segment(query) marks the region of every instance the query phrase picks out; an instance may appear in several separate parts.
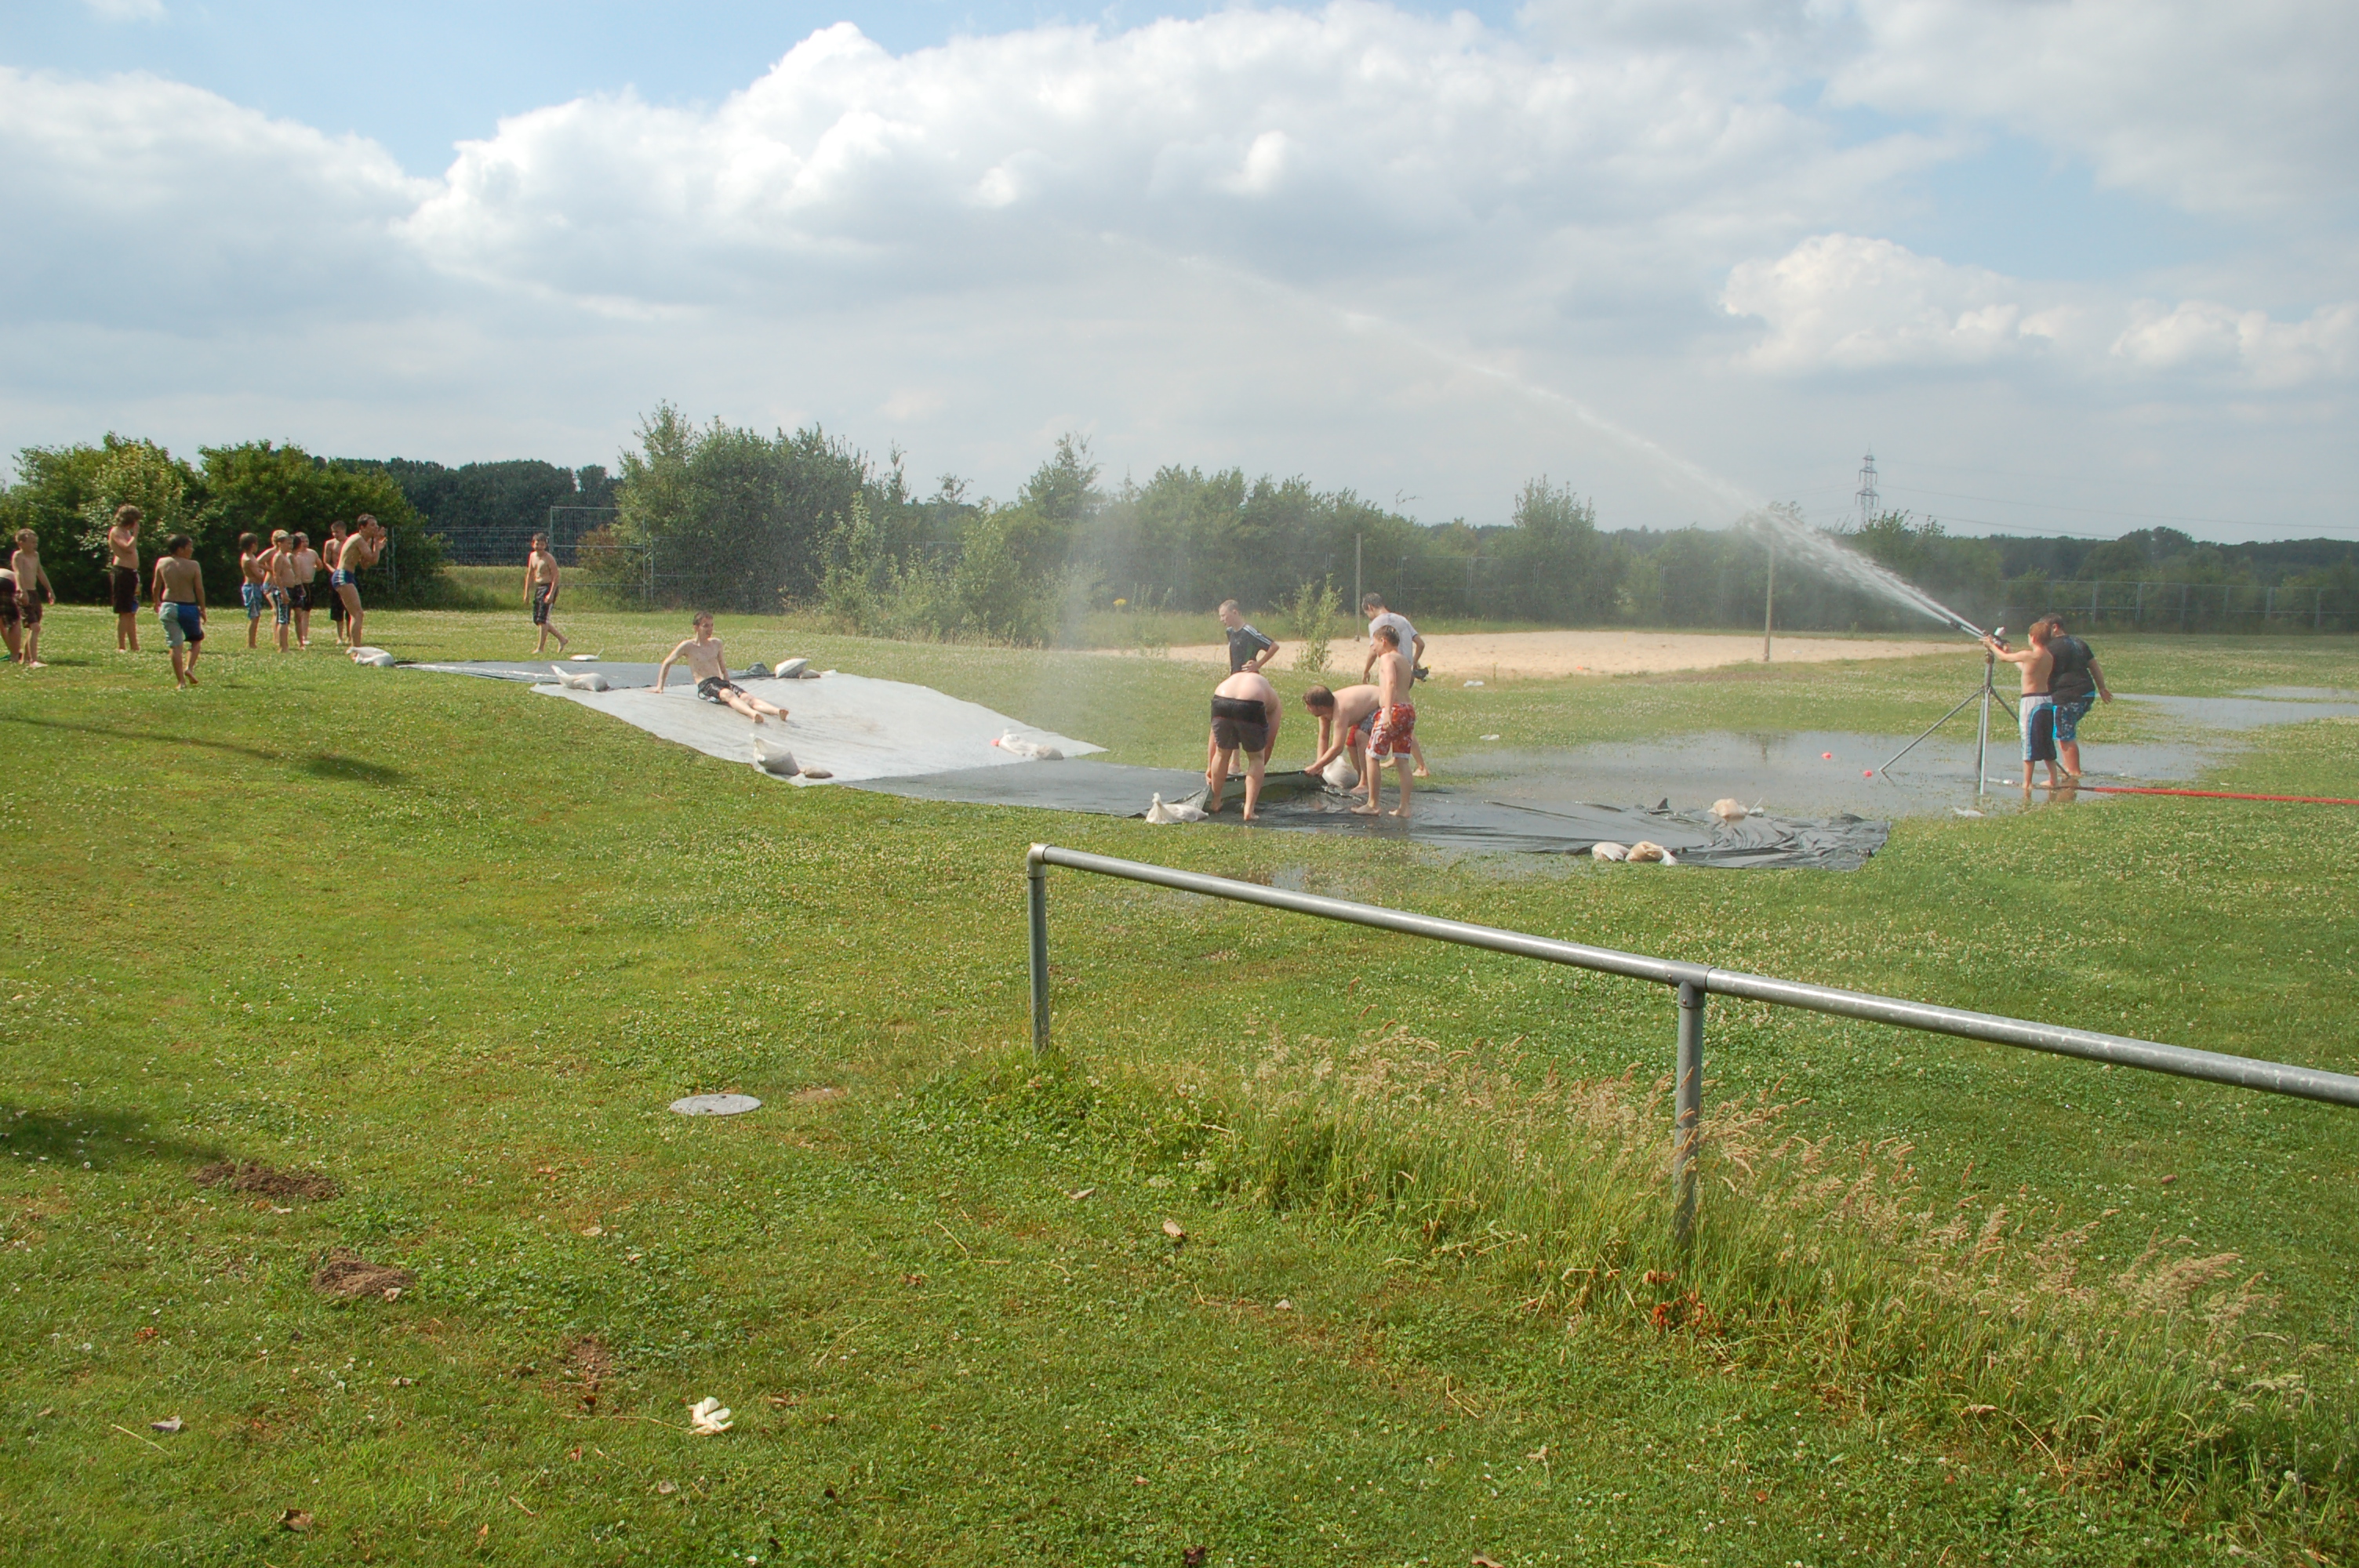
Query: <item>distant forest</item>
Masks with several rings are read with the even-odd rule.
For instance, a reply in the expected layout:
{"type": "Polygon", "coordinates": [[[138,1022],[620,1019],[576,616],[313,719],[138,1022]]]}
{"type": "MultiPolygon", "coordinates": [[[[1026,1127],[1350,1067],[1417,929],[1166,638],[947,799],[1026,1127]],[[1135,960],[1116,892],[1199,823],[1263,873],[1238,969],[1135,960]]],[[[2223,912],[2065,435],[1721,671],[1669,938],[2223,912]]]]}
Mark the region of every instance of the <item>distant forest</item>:
{"type": "MultiPolygon", "coordinates": [[[[0,521],[40,530],[50,573],[69,598],[97,596],[96,529],[120,499],[141,502],[156,532],[191,531],[210,570],[228,571],[238,531],[308,527],[372,508],[396,528],[399,566],[380,589],[413,602],[434,601],[442,564],[519,564],[531,535],[548,531],[576,571],[629,600],[737,610],[823,609],[851,625],[894,635],[1053,643],[1086,613],[1113,607],[1205,611],[1232,596],[1262,617],[1364,585],[1412,616],[1537,623],[1758,628],[1769,557],[1758,528],[1609,529],[1573,484],[1542,474],[1521,483],[1507,524],[1422,524],[1347,490],[1320,490],[1304,478],[1168,465],[1144,479],[1107,477],[1081,437],[1065,437],[1007,501],[978,496],[956,475],[913,486],[897,449],[881,460],[818,427],[772,433],[688,419],[667,405],[649,416],[615,471],[522,460],[453,465],[411,459],[326,459],[264,442],[203,449],[193,465],[142,440],[25,450],[0,501],[0,521]]],[[[2191,630],[2359,630],[2359,543],[2322,538],[2217,546],[2164,527],[2104,539],[1954,535],[1937,520],[1892,512],[1838,536],[1979,622],[2019,624],[2043,609],[2070,609],[2082,623],[2191,630]]],[[[1888,604],[1798,571],[1779,572],[1777,620],[1782,630],[1894,630],[1927,624],[1888,604]]]]}

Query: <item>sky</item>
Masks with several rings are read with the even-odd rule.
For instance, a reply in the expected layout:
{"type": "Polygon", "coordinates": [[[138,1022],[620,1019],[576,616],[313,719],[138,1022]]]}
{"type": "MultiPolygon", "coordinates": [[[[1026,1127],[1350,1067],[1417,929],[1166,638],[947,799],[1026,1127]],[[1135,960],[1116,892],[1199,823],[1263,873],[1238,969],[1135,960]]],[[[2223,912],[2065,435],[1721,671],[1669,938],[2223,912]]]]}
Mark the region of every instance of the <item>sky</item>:
{"type": "Polygon", "coordinates": [[[295,5],[292,0],[14,0],[0,22],[0,450],[136,434],[178,449],[265,437],[337,455],[613,464],[658,404],[739,426],[825,429],[1002,499],[1071,431],[1115,481],[1172,464],[1302,476],[1432,521],[1500,522],[1540,475],[1593,497],[1604,527],[1719,525],[1773,500],[1842,524],[1872,449],[1883,503],[1968,533],[2358,538],[2359,6],[2337,0],[1577,0],[1473,5],[835,3],[295,5]]]}

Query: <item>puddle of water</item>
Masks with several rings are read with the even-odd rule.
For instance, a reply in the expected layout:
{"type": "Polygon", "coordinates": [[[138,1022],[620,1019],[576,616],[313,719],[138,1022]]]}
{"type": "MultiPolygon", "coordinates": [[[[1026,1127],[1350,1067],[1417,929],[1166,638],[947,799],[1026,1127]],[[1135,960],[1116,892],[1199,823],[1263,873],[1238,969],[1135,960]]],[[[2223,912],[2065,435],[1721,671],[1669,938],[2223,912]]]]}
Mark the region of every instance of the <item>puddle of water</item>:
{"type": "Polygon", "coordinates": [[[2269,686],[2240,690],[2238,696],[2299,702],[2345,702],[2359,703],[2359,691],[2328,687],[2292,686],[2269,686]]]}
{"type": "Polygon", "coordinates": [[[2255,688],[2280,692],[2308,690],[2325,694],[2318,697],[2288,701],[2256,696],[2206,697],[2117,693],[2121,700],[2140,703],[2187,721],[2228,730],[2245,730],[2275,724],[2304,722],[2327,717],[2359,717],[2359,694],[2335,693],[2324,688],[2255,688]]]}
{"type": "MultiPolygon", "coordinates": [[[[1996,784],[1976,800],[1972,731],[1938,736],[1914,750],[1888,777],[1880,769],[1907,738],[1847,732],[1749,734],[1713,731],[1660,741],[1600,744],[1546,753],[1482,752],[1450,761],[1450,783],[1456,788],[1516,805],[1544,806],[1570,801],[1651,806],[1666,800],[1673,810],[1699,809],[1726,796],[1773,814],[1814,819],[1841,812],[1873,817],[1943,814],[1956,806],[1992,812],[2020,809],[2018,740],[2012,723],[1993,733],[1988,769],[1996,784]]],[[[2194,778],[2212,760],[2212,752],[2192,744],[2088,742],[2083,754],[2091,784],[2173,784],[2194,778]]]]}

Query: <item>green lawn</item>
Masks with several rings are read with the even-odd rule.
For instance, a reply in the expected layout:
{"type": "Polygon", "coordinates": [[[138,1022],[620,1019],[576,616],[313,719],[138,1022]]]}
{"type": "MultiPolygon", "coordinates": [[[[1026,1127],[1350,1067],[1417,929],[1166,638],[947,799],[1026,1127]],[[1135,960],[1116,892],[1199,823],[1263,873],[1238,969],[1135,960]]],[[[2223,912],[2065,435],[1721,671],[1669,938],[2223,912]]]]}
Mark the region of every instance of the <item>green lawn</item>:
{"type": "MultiPolygon", "coordinates": [[[[2309,1446],[2242,1478],[2052,1460],[2038,1425],[1966,1417],[1937,1393],[1565,1302],[1388,1209],[1278,1202],[1234,1173],[1270,1063],[1378,1034],[1495,1070],[1501,1096],[1669,1065],[1673,1009],[1659,991],[1068,875],[1053,886],[1060,1067],[1026,1063],[1021,850],[1034,838],[1669,955],[2355,1072],[2354,810],[2128,798],[1973,822],[1910,820],[1860,873],[1652,871],[1549,861],[1451,860],[1398,845],[1137,824],[788,787],[509,685],[354,668],[333,653],[207,655],[201,690],[174,693],[161,652],[119,656],[100,611],[52,612],[47,671],[0,666],[5,1138],[0,1162],[0,1540],[24,1562],[1175,1563],[1593,1563],[2341,1562],[2359,1544],[2351,1502],[2359,1120],[2352,1112],[1814,1018],[1715,1006],[1708,1043],[1716,1099],[1777,1086],[1784,1131],[1849,1149],[1904,1140],[1928,1206],[2000,1201],[2089,1232],[2082,1278],[2182,1237],[2276,1301],[2238,1327],[2234,1370],[2301,1379],[2309,1446]],[[220,1158],[327,1173],[342,1197],[275,1201],[190,1179],[220,1158]],[[308,1281],[332,1247],[417,1272],[398,1300],[331,1301],[308,1281]],[[728,1087],[768,1102],[737,1121],[683,1121],[669,1099],[728,1087]],[[731,1433],[689,1436],[685,1406],[709,1393],[736,1411],[731,1433]]],[[[1974,677],[1965,657],[1708,676],[1519,683],[1432,696],[1419,729],[1439,762],[1510,728],[1525,747],[1739,726],[1913,732],[1974,677]]],[[[785,656],[931,684],[1151,763],[1199,761],[1203,673],[1156,660],[878,643],[724,619],[734,662],[785,656]]],[[[2102,640],[2117,688],[2203,694],[2266,684],[2359,687],[2350,641],[2102,640]]],[[[2286,793],[2359,794],[2359,722],[2263,731],[2217,782],[2286,793]]],[[[519,656],[530,648],[517,614],[381,612],[370,638],[408,656],[519,656]]],[[[685,633],[674,615],[569,617],[577,649],[644,659],[685,633]]],[[[2117,704],[2088,742],[2163,735],[2164,720],[2117,704]]]]}

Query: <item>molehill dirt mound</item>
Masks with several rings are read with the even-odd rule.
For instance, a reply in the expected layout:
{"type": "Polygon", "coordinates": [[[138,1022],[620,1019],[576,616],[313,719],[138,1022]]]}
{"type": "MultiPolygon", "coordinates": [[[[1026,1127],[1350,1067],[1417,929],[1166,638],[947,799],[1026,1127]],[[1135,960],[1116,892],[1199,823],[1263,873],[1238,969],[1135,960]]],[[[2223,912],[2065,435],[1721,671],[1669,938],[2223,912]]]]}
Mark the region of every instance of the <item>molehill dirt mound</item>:
{"type": "Polygon", "coordinates": [[[312,1277],[312,1287],[322,1293],[348,1299],[381,1296],[389,1301],[416,1284],[416,1275],[409,1270],[372,1263],[347,1249],[334,1249],[312,1277]]]}
{"type": "Polygon", "coordinates": [[[194,1173],[194,1181],[205,1186],[225,1186],[234,1191],[249,1192],[272,1198],[324,1201],[340,1196],[341,1187],[333,1179],[316,1172],[281,1171],[254,1162],[225,1161],[210,1163],[194,1173]]]}
{"type": "Polygon", "coordinates": [[[570,1342],[565,1348],[563,1359],[563,1378],[578,1390],[581,1408],[586,1412],[595,1411],[603,1387],[613,1374],[612,1354],[596,1336],[583,1336],[570,1342]]]}

